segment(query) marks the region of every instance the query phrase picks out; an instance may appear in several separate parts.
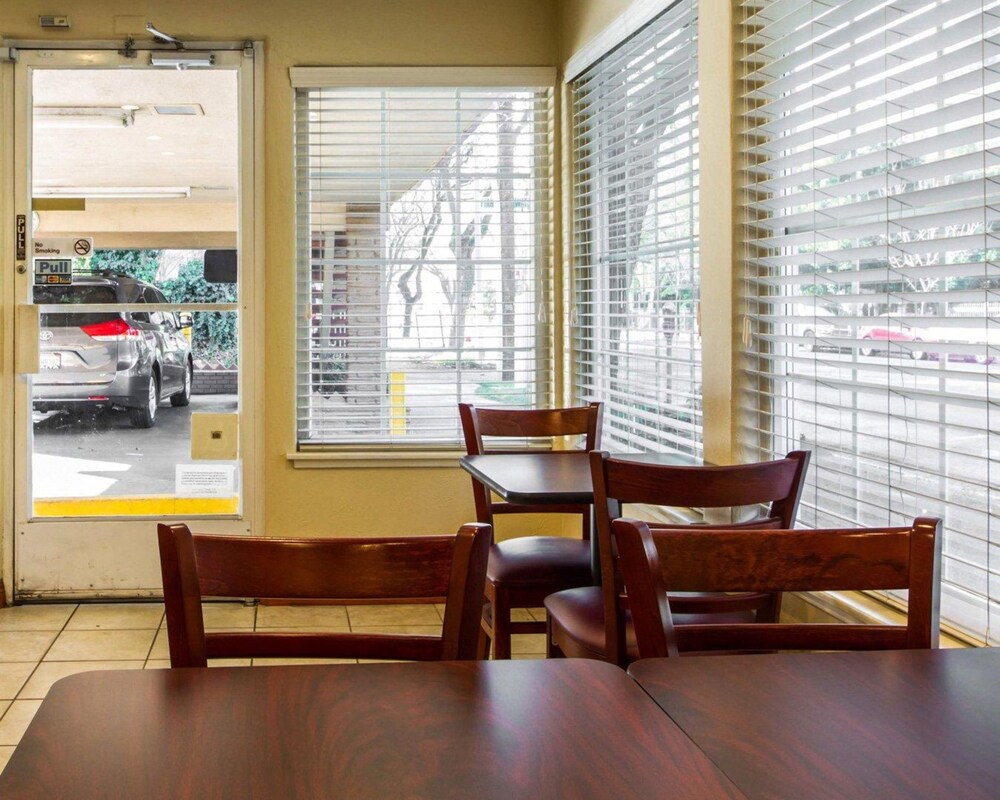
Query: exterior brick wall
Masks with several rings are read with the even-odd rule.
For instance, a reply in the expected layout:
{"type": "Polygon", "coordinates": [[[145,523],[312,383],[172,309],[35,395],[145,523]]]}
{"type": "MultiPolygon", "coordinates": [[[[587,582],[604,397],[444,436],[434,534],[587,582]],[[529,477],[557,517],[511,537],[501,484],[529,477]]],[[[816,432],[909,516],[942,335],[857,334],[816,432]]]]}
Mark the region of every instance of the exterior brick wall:
{"type": "Polygon", "coordinates": [[[193,376],[192,393],[201,395],[206,394],[236,394],[238,390],[238,370],[201,370],[196,368],[193,376]]]}

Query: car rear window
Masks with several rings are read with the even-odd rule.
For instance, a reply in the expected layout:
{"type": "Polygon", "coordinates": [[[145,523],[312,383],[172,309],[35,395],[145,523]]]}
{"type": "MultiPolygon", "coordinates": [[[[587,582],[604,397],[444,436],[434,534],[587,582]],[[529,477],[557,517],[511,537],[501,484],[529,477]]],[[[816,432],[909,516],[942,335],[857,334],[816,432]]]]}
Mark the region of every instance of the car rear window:
{"type": "MultiPolygon", "coordinates": [[[[117,303],[117,298],[113,287],[104,285],[78,285],[65,286],[34,286],[34,303],[41,305],[72,305],[117,303]]],[[[81,313],[50,313],[41,315],[40,323],[41,327],[78,327],[112,320],[119,315],[112,313],[104,313],[83,312],[81,313]]]]}

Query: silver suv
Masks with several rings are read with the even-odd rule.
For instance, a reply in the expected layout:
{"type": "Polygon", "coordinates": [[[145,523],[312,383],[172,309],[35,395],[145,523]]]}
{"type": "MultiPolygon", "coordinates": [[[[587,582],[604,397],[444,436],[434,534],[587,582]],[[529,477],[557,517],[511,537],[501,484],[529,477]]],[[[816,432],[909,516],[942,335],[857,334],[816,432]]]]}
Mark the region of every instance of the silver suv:
{"type": "MultiPolygon", "coordinates": [[[[68,410],[90,408],[127,408],[132,426],[147,429],[155,424],[159,401],[169,398],[172,406],[187,406],[190,402],[193,373],[192,349],[183,329],[190,326],[189,320],[182,323],[177,314],[159,311],[101,312],[42,313],[40,323],[40,372],[33,381],[33,405],[37,411],[68,410]]],[[[98,276],[74,276],[73,285],[34,286],[34,302],[39,305],[126,304],[167,303],[162,293],[152,285],[124,276],[105,274],[98,276]]]]}

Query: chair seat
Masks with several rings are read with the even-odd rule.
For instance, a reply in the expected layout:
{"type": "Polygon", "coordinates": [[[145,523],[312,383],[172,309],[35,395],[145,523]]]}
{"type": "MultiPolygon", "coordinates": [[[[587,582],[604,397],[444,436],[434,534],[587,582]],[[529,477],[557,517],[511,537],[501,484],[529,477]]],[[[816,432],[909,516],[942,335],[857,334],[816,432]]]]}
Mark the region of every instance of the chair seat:
{"type": "MultiPolygon", "coordinates": [[[[588,586],[558,592],[547,597],[544,604],[549,617],[553,640],[567,657],[579,657],[606,660],[606,652],[603,595],[601,587],[588,586]]],[[[728,614],[674,614],[673,619],[674,625],[753,622],[754,611],[728,614]]],[[[628,662],[640,658],[630,611],[625,611],[625,634],[628,662]]]]}
{"type": "MultiPolygon", "coordinates": [[[[554,593],[547,597],[544,603],[548,617],[553,639],[565,656],[606,660],[606,654],[603,596],[601,587],[589,586],[554,593]]],[[[630,616],[626,611],[626,643],[629,660],[638,659],[638,650],[630,616]]]]}
{"type": "MultiPolygon", "coordinates": [[[[496,543],[491,547],[487,572],[487,581],[506,587],[519,587],[546,586],[563,588],[592,584],[590,560],[590,544],[587,540],[548,536],[527,536],[496,543]]],[[[549,591],[559,591],[555,588],[549,591]]]]}

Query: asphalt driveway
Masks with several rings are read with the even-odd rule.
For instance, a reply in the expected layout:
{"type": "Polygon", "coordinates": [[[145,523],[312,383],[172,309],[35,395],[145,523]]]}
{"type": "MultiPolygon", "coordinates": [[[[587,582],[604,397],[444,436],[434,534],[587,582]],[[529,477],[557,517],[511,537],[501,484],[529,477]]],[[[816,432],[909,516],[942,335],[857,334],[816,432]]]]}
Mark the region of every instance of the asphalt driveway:
{"type": "Polygon", "coordinates": [[[69,415],[64,413],[46,415],[34,424],[33,491],[35,499],[58,497],[99,497],[173,495],[175,488],[175,465],[192,463],[190,456],[190,421],[192,412],[236,412],[238,398],[234,395],[195,395],[187,408],[173,408],[167,401],[160,404],[155,427],[148,429],[135,429],[130,426],[127,412],[107,412],[69,415]]]}

